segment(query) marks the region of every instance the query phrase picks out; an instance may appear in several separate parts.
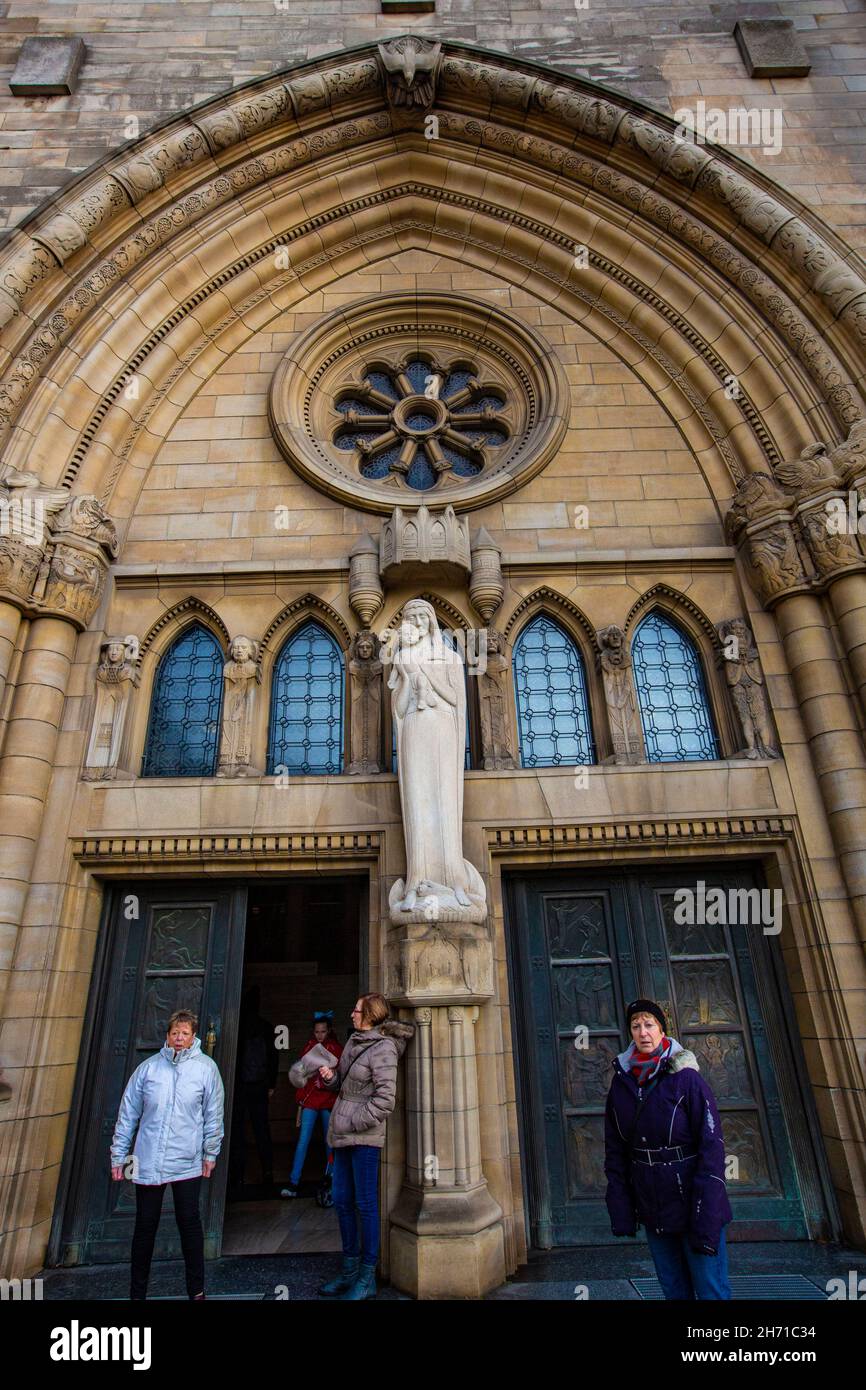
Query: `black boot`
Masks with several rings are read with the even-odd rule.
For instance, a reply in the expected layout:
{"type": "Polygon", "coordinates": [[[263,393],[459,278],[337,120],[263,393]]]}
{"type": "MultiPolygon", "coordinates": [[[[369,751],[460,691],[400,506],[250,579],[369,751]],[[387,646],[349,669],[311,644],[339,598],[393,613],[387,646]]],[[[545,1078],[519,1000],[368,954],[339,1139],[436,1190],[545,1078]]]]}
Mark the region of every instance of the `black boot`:
{"type": "Polygon", "coordinates": [[[327,1297],[334,1297],[346,1293],[357,1282],[360,1265],[360,1256],[344,1256],[341,1273],[334,1279],[319,1288],[319,1295],[327,1297]]]}

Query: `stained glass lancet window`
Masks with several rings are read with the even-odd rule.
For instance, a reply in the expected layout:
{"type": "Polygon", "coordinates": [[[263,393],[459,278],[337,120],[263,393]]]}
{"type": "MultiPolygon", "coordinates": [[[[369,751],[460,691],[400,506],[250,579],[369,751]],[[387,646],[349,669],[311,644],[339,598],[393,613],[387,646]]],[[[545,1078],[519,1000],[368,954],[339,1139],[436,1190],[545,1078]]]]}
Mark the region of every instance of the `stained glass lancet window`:
{"type": "Polygon", "coordinates": [[[267,771],[273,773],[285,769],[289,775],[341,773],[343,766],[344,664],[338,644],[320,624],[310,621],[298,630],[284,645],[276,661],[273,673],[267,771]]]}
{"type": "Polygon", "coordinates": [[[714,760],[719,757],[718,744],[698,653],[691,639],[670,620],[658,612],[651,612],[639,625],[632,644],[632,659],[648,762],[714,760]]]}
{"type": "Polygon", "coordinates": [[[524,767],[573,765],[594,763],[595,755],[583,662],[575,643],[557,623],[542,612],[524,628],[515,646],[513,662],[521,762],[524,767]]]}
{"type": "Polygon", "coordinates": [[[141,776],[214,776],[219,740],[224,658],[221,647],[211,632],[201,624],[195,624],[180,635],[160,660],[155,679],[141,776]]]}

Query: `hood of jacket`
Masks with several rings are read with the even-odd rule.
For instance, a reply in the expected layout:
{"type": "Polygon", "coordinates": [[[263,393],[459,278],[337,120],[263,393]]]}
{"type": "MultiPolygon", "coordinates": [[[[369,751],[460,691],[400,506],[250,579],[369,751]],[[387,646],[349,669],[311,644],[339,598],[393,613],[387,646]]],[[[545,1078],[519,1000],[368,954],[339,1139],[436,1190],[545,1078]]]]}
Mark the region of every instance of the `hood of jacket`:
{"type": "Polygon", "coordinates": [[[177,1051],[168,1044],[164,1044],[159,1053],[172,1065],[178,1065],[184,1062],[188,1057],[202,1053],[201,1042],[198,1036],[195,1036],[193,1041],[189,1048],[177,1050],[177,1051]]]}
{"type": "MultiPolygon", "coordinates": [[[[671,1047],[667,1070],[671,1072],[676,1072],[685,1068],[700,1070],[698,1060],[693,1051],[684,1048],[676,1039],[671,1039],[671,1047]]],[[[620,1069],[628,1075],[630,1066],[636,1051],[636,1046],[633,1041],[630,1046],[617,1056],[615,1065],[619,1065],[620,1069]]]]}
{"type": "Polygon", "coordinates": [[[412,1023],[394,1019],[390,1019],[377,1026],[366,1030],[357,1030],[350,1036],[353,1051],[356,1055],[358,1050],[368,1047],[385,1038],[390,1038],[396,1045],[398,1056],[401,1056],[408,1042],[413,1036],[416,1030],[416,1025],[412,1023]]]}

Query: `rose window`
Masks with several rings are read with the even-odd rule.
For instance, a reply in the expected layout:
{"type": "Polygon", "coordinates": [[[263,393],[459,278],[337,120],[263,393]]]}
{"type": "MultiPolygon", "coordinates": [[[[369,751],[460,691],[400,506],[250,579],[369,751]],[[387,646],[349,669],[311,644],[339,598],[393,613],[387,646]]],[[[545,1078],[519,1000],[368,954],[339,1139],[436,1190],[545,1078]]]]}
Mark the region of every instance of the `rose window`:
{"type": "Polygon", "coordinates": [[[510,427],[505,414],[505,393],[498,385],[480,380],[475,363],[458,361],[445,368],[433,360],[416,357],[397,365],[370,363],[360,384],[348,387],[336,399],[336,409],[343,417],[332,439],[338,449],[356,452],[359,471],[365,479],[380,480],[391,474],[401,476],[409,487],[421,491],[435,487],[444,474],[470,479],[479,474],[509,439],[510,427]]]}
{"type": "Polygon", "coordinates": [[[275,369],[269,393],[269,417],[275,440],[292,468],[312,485],[348,507],[389,515],[397,505],[410,509],[432,502],[467,511],[508,495],[531,479],[554,457],[568,427],[570,406],[568,382],[555,353],[536,331],[499,307],[457,292],[419,291],[375,295],[341,306],[294,337],[275,369]]]}

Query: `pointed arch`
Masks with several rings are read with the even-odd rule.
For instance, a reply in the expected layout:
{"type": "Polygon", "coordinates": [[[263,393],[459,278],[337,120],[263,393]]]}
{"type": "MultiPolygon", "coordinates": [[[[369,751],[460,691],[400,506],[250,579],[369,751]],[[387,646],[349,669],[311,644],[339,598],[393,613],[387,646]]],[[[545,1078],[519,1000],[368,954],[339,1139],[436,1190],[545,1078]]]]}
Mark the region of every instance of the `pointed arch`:
{"type": "Polygon", "coordinates": [[[229,632],[220,616],[212,607],[195,596],[191,595],[170,606],[150,627],[140,643],[139,653],[141,659],[153,648],[157,654],[164,650],[166,644],[174,641],[178,631],[193,622],[199,621],[212,630],[227,651],[230,639],[229,632]]]}
{"type": "Polygon", "coordinates": [[[10,463],[108,498],[122,523],[137,500],[123,470],[137,468],[143,480],[158,439],[197,388],[208,362],[321,283],[374,260],[395,238],[487,268],[494,250],[499,274],[580,318],[664,397],[687,445],[699,459],[717,503],[728,501],[738,476],[781,457],[773,421],[784,417],[786,451],[813,441],[816,428],[834,440],[866,412],[859,382],[866,302],[866,267],[854,250],[791,193],[727,149],[677,141],[674,121],[600,84],[486,50],[445,42],[437,76],[441,139],[434,143],[391,113],[387,72],[373,43],[266,76],[177,115],[74,179],[12,231],[0,254],[0,421],[10,463]],[[353,198],[316,199],[317,213],[298,223],[298,195],[329,179],[334,154],[352,157],[353,198]],[[756,400],[775,401],[773,412],[756,408],[746,381],[732,400],[724,385],[738,360],[750,360],[756,400]],[[575,273],[573,232],[562,230],[563,207],[587,228],[589,265],[575,273]],[[484,183],[491,169],[516,196],[484,198],[484,183]],[[628,267],[631,247],[652,263],[643,279],[628,267]],[[757,318],[775,347],[755,357],[757,318]],[[700,319],[711,299],[720,320],[708,336],[700,319]],[[130,372],[143,387],[137,403],[124,398],[130,372]],[[273,252],[284,245],[290,252],[286,270],[273,268],[273,252]],[[460,165],[466,188],[445,176],[450,163],[460,165]],[[671,253],[659,249],[661,229],[671,253]]]}
{"type": "Polygon", "coordinates": [[[258,659],[260,667],[264,658],[272,653],[276,646],[282,646],[289,631],[298,626],[307,618],[314,618],[331,633],[345,654],[351,642],[351,634],[347,625],[336,609],[311,591],[285,605],[269,624],[261,640],[258,659]]]}
{"type": "Polygon", "coordinates": [[[533,615],[537,611],[545,608],[565,619],[567,626],[580,631],[582,639],[587,643],[593,656],[598,654],[599,649],[595,630],[580,608],[565,596],[545,585],[541,585],[523,598],[514,609],[503,630],[507,640],[511,640],[511,635],[518,626],[522,626],[527,615],[533,615]]]}

